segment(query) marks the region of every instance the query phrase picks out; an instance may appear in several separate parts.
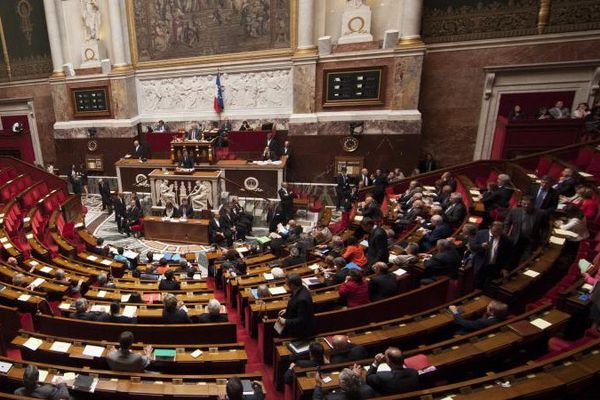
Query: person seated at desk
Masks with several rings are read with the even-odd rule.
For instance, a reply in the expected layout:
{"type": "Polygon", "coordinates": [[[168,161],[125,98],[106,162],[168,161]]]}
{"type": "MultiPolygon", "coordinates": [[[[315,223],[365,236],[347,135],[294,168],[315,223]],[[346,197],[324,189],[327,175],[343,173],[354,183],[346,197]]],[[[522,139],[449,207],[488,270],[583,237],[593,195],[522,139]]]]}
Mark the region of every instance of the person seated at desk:
{"type": "Polygon", "coordinates": [[[419,243],[421,252],[427,252],[437,244],[438,240],[447,238],[451,236],[452,232],[451,228],[444,220],[442,216],[438,215],[432,215],[430,224],[431,230],[427,233],[421,238],[419,243]]]}
{"type": "Polygon", "coordinates": [[[376,301],[391,297],[398,293],[398,284],[396,275],[390,273],[387,263],[383,262],[377,262],[371,267],[375,271],[375,275],[371,277],[368,283],[369,293],[369,297],[371,301],[376,301]]]}
{"type": "Polygon", "coordinates": [[[106,361],[112,371],[127,372],[138,372],[142,373],[151,362],[152,352],[153,350],[151,346],[144,347],[144,355],[132,352],[131,347],[134,342],[134,338],[133,333],[129,331],[125,331],[120,334],[119,341],[119,348],[118,350],[114,348],[106,355],[106,361]]]}
{"type": "Polygon", "coordinates": [[[11,284],[14,286],[24,288],[27,286],[27,283],[25,279],[25,275],[21,273],[17,273],[12,277],[11,284]]]}
{"type": "Polygon", "coordinates": [[[461,263],[461,258],[453,245],[447,239],[439,239],[436,245],[437,251],[433,256],[424,262],[425,270],[421,282],[424,284],[437,280],[438,277],[443,276],[448,276],[451,278],[455,278],[461,263]]]}
{"type": "Polygon", "coordinates": [[[252,382],[252,386],[254,393],[250,395],[244,395],[242,381],[237,377],[233,377],[228,379],[226,386],[226,400],[263,400],[265,397],[263,389],[260,383],[255,381],[252,382]]]}
{"type": "Polygon", "coordinates": [[[169,201],[166,205],[164,210],[163,211],[163,216],[167,218],[179,218],[179,214],[177,209],[174,207],[173,203],[169,201]]]}
{"type": "Polygon", "coordinates": [[[101,322],[122,323],[137,323],[137,319],[120,315],[120,311],[121,305],[119,301],[113,301],[110,305],[110,314],[104,313],[98,317],[97,321],[101,322]]]}
{"type": "Polygon", "coordinates": [[[181,288],[180,282],[176,281],[174,278],[174,272],[172,269],[168,269],[164,274],[164,279],[160,280],[158,288],[159,290],[170,291],[180,290],[181,288]]]}
{"type": "Polygon", "coordinates": [[[380,353],[376,355],[374,361],[370,367],[367,374],[367,384],[381,396],[397,394],[417,390],[419,383],[418,374],[416,370],[404,367],[404,358],[400,349],[396,347],[389,347],[384,354],[380,353]],[[390,368],[385,371],[378,371],[379,366],[385,362],[390,368]]]}
{"type": "Polygon", "coordinates": [[[15,395],[44,399],[56,400],[71,399],[68,388],[62,377],[58,377],[55,381],[55,384],[48,384],[40,385],[38,384],[39,378],[39,371],[37,367],[33,365],[28,365],[25,369],[23,375],[23,387],[18,388],[14,392],[15,395]]]}
{"type": "Polygon", "coordinates": [[[146,150],[144,146],[140,144],[139,140],[134,140],[133,145],[134,147],[132,153],[126,155],[125,158],[133,158],[142,159],[147,158],[146,150]]]}
{"type": "Polygon", "coordinates": [[[178,161],[180,167],[183,168],[189,169],[194,168],[194,160],[192,156],[189,153],[186,148],[184,148],[181,156],[178,161]]]}
{"type": "Polygon", "coordinates": [[[213,298],[209,300],[207,307],[208,312],[201,314],[198,318],[199,323],[217,323],[228,322],[227,314],[221,314],[221,305],[219,301],[213,298]]]}
{"type": "Polygon", "coordinates": [[[460,315],[464,312],[452,304],[449,308],[449,310],[452,314],[454,318],[454,321],[458,328],[457,334],[465,334],[476,331],[500,322],[506,319],[508,314],[508,306],[504,303],[492,299],[486,308],[486,312],[480,318],[473,320],[467,320],[460,315]]]}
{"type": "Polygon", "coordinates": [[[83,279],[79,279],[78,281],[73,281],[66,277],[64,269],[57,269],[55,273],[54,280],[60,283],[69,285],[69,289],[68,293],[71,295],[76,295],[74,294],[80,293],[83,283],[83,279]]]}
{"type": "Polygon", "coordinates": [[[253,130],[252,128],[247,121],[243,121],[241,127],[240,125],[239,131],[249,131],[253,130]]]}
{"type": "Polygon", "coordinates": [[[347,240],[348,245],[345,250],[342,256],[347,262],[352,262],[356,264],[362,268],[366,266],[367,262],[363,247],[358,243],[358,239],[354,236],[350,236],[347,240]]]}
{"type": "Polygon", "coordinates": [[[185,139],[191,141],[196,141],[200,140],[204,137],[203,136],[202,132],[197,123],[193,123],[191,128],[186,134],[185,139]]]}
{"type": "Polygon", "coordinates": [[[294,373],[293,368],[296,366],[303,368],[319,367],[325,364],[324,349],[323,345],[318,342],[311,342],[309,345],[308,356],[309,354],[309,359],[298,359],[293,362],[291,362],[289,367],[286,371],[284,375],[284,380],[285,384],[292,384],[294,379],[294,373]]]}
{"type": "Polygon", "coordinates": [[[271,297],[271,292],[270,294],[269,288],[266,284],[262,284],[258,286],[256,292],[256,298],[262,299],[271,297]]]}
{"type": "Polygon", "coordinates": [[[127,224],[126,225],[126,233],[129,238],[131,235],[131,227],[139,224],[139,221],[142,216],[142,212],[137,203],[133,198],[130,202],[130,206],[127,210],[126,215],[127,224]]]}
{"type": "Polygon", "coordinates": [[[213,217],[210,219],[208,233],[209,231],[209,240],[211,244],[215,244],[220,245],[224,244],[229,247],[233,244],[233,236],[230,230],[225,227],[221,225],[220,217],[218,212],[213,212],[213,217]]]}
{"type": "Polygon", "coordinates": [[[176,297],[172,293],[168,293],[164,295],[163,302],[164,307],[162,315],[163,319],[162,323],[169,324],[184,324],[192,322],[190,318],[187,313],[187,309],[182,301],[178,301],[176,297]]]}
{"type": "Polygon", "coordinates": [[[181,204],[179,208],[178,213],[181,218],[191,219],[193,216],[194,211],[192,207],[188,204],[188,201],[186,197],[181,198],[181,204]]]}
{"type": "Polygon", "coordinates": [[[70,315],[71,318],[82,320],[91,321],[96,321],[104,313],[90,312],[88,311],[89,307],[88,301],[84,298],[80,298],[75,301],[75,312],[70,315]]]}
{"type": "Polygon", "coordinates": [[[331,364],[344,363],[364,359],[368,357],[368,353],[365,347],[361,345],[357,345],[353,344],[347,335],[336,335],[331,338],[331,345],[332,349],[330,359],[331,364]]]}
{"type": "Polygon", "coordinates": [[[325,392],[322,387],[324,382],[319,372],[315,373],[315,389],[312,398],[314,400],[354,400],[371,398],[377,396],[369,385],[365,383],[361,377],[362,371],[362,366],[354,365],[352,369],[348,368],[344,368],[339,374],[339,389],[325,392]]]}
{"type": "Polygon", "coordinates": [[[342,283],[339,289],[339,294],[341,298],[345,299],[348,308],[364,305],[369,303],[369,293],[368,284],[363,277],[362,271],[358,269],[351,269],[343,284],[342,283]]]}
{"type": "Polygon", "coordinates": [[[165,133],[170,132],[170,128],[169,127],[163,120],[159,120],[156,128],[154,131],[158,133],[165,133]]]}
{"type": "Polygon", "coordinates": [[[262,156],[262,161],[275,161],[278,159],[277,158],[274,152],[267,146],[264,148],[261,158],[262,156]]]}
{"type": "Polygon", "coordinates": [[[306,262],[306,257],[303,257],[300,253],[300,249],[296,246],[294,246],[290,248],[290,250],[289,257],[285,258],[282,262],[282,267],[287,267],[300,264],[306,262]]]}

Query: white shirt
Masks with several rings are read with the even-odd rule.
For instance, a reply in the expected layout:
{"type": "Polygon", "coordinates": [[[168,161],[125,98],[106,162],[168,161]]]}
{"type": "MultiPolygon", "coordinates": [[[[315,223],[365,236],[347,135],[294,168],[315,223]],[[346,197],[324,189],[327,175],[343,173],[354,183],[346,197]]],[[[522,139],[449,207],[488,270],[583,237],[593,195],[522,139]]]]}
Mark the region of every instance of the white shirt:
{"type": "Polygon", "coordinates": [[[489,260],[490,264],[494,264],[496,261],[499,242],[500,237],[494,237],[490,231],[489,236],[489,242],[491,246],[489,249],[489,260]]]}

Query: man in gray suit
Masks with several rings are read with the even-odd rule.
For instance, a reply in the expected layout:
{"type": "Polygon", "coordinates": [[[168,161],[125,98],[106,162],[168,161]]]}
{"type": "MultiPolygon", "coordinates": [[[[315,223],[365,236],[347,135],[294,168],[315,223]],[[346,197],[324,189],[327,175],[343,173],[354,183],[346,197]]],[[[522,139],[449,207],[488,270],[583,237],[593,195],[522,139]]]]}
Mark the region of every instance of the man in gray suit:
{"type": "Polygon", "coordinates": [[[54,400],[71,399],[66,383],[59,378],[56,386],[50,384],[40,385],[38,384],[39,376],[39,371],[37,367],[32,365],[29,365],[24,369],[23,380],[24,387],[19,388],[14,391],[15,395],[54,400]]]}
{"type": "Polygon", "coordinates": [[[133,332],[125,331],[120,336],[119,340],[120,348],[112,350],[106,357],[108,364],[112,371],[133,372],[143,372],[150,363],[152,354],[152,347],[148,346],[144,348],[144,355],[133,353],[130,349],[134,341],[133,332]]]}
{"type": "Polygon", "coordinates": [[[546,213],[534,207],[534,201],[532,197],[526,195],[521,198],[521,207],[511,209],[504,222],[504,231],[511,240],[514,248],[513,254],[514,258],[510,267],[515,268],[523,258],[527,258],[540,244],[547,234],[548,228],[548,217],[546,213]]]}

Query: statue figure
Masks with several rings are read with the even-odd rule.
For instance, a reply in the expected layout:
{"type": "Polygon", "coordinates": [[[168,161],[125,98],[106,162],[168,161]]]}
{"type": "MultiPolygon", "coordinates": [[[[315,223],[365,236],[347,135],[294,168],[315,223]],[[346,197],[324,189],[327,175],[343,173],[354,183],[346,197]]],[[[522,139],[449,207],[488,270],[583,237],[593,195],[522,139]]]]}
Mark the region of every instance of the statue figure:
{"type": "Polygon", "coordinates": [[[181,182],[179,193],[180,202],[182,198],[187,198],[187,191],[185,186],[185,182],[181,182]]]}
{"type": "Polygon", "coordinates": [[[85,41],[99,40],[99,30],[101,22],[101,15],[98,4],[97,0],[81,0],[82,10],[82,17],[84,22],[85,28],[85,41]]]}
{"type": "Polygon", "coordinates": [[[159,192],[159,196],[160,202],[164,207],[169,202],[176,206],[176,196],[174,190],[174,185],[172,184],[169,185],[167,180],[163,180],[160,185],[159,192]]]}
{"type": "Polygon", "coordinates": [[[199,180],[195,182],[195,186],[189,196],[191,200],[192,209],[195,211],[199,211],[204,210],[208,208],[208,190],[206,186],[199,180]]]}

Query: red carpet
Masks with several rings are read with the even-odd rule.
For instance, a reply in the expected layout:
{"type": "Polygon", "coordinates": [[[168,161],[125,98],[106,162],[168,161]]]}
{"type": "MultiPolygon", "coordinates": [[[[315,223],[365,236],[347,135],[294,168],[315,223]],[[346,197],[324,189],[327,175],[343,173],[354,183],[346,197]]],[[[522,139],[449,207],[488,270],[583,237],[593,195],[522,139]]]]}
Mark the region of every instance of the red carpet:
{"type": "MultiPolygon", "coordinates": [[[[283,393],[277,392],[273,383],[273,369],[261,362],[262,356],[259,352],[257,341],[249,336],[242,324],[240,323],[238,314],[236,309],[231,308],[229,302],[227,305],[229,320],[237,323],[237,334],[238,342],[244,342],[245,348],[248,358],[248,362],[246,368],[246,372],[251,373],[260,373],[262,376],[262,381],[267,394],[266,399],[278,400],[284,398],[283,393]]],[[[214,290],[215,298],[220,301],[224,301],[224,296],[223,291],[214,288],[214,282],[212,278],[208,278],[208,286],[214,290]]]]}

